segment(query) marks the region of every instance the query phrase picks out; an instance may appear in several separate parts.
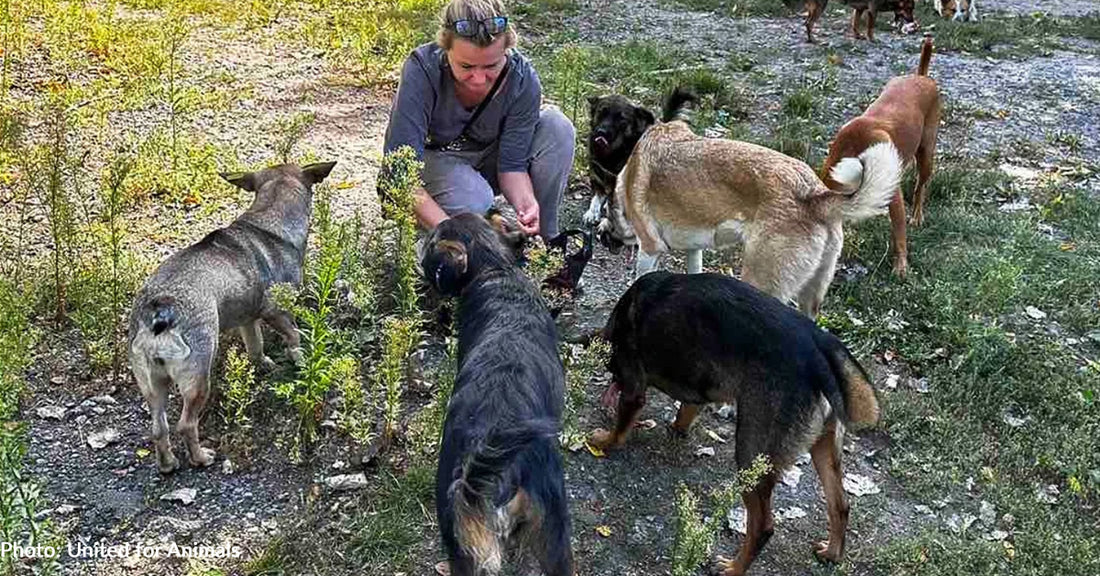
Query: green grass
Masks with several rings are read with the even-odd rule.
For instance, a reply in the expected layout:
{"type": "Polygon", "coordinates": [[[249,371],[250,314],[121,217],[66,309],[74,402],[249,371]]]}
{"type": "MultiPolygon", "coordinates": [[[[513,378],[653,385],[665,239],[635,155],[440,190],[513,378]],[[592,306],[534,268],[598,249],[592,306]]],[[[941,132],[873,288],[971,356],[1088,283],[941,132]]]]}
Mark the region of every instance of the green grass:
{"type": "Polygon", "coordinates": [[[888,220],[872,219],[849,234],[845,257],[860,260],[877,273],[859,282],[834,282],[824,320],[861,353],[893,349],[918,377],[928,378],[931,391],[923,395],[901,388],[885,396],[884,425],[892,440],[890,473],[912,497],[927,504],[950,495],[976,515],[976,499],[986,499],[1015,518],[1011,553],[999,543],[982,541],[980,533],[957,535],[937,531],[899,539],[876,552],[875,564],[892,574],[1097,574],[1100,544],[1095,507],[1100,496],[1100,460],[1095,439],[1100,436],[1100,349],[1095,345],[1067,344],[1067,338],[1083,338],[1100,324],[1100,287],[1095,280],[1100,258],[1099,204],[1068,183],[1058,188],[1038,213],[1002,214],[990,199],[1008,186],[1002,175],[942,165],[932,183],[925,227],[910,230],[910,278],[903,283],[890,276],[888,266],[876,266],[887,250],[888,220]],[[1039,504],[1035,497],[1036,485],[1058,485],[1062,492],[1056,505],[1039,504]],[[1049,238],[1040,227],[1049,225],[1069,236],[1070,242],[1049,238]],[[978,479],[975,498],[961,495],[966,478],[978,479]],[[1039,323],[1022,312],[1031,305],[1049,314],[1039,323]],[[1019,429],[1005,422],[1005,412],[1030,419],[1019,429]],[[859,327],[850,322],[848,313],[866,321],[859,327]],[[1047,328],[1052,320],[1062,326],[1058,334],[1047,328]]]}
{"type": "Polygon", "coordinates": [[[790,12],[780,0],[664,0],[669,6],[686,8],[697,11],[713,12],[721,15],[735,17],[755,16],[764,17],[774,17],[790,15],[790,12]]]}
{"type": "Polygon", "coordinates": [[[1066,39],[1100,40],[1100,12],[1080,17],[1056,17],[1037,12],[1026,15],[1011,15],[986,12],[979,22],[954,22],[949,19],[944,19],[934,12],[931,4],[918,3],[916,14],[918,20],[925,23],[935,22],[936,26],[934,33],[937,50],[947,52],[961,51],[968,52],[984,52],[997,48],[1000,55],[1015,58],[1024,58],[1040,55],[1049,55],[1055,50],[1070,47],[1066,39]]]}

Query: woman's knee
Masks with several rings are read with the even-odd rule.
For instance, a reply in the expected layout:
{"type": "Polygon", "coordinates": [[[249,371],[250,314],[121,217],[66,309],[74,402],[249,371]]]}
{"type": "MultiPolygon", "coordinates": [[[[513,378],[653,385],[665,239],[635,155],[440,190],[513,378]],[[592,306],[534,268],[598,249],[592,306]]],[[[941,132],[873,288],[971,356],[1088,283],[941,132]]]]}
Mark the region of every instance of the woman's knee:
{"type": "Polygon", "coordinates": [[[540,140],[546,145],[571,149],[575,146],[575,129],[571,121],[559,109],[552,107],[541,109],[535,137],[536,140],[540,140]]]}

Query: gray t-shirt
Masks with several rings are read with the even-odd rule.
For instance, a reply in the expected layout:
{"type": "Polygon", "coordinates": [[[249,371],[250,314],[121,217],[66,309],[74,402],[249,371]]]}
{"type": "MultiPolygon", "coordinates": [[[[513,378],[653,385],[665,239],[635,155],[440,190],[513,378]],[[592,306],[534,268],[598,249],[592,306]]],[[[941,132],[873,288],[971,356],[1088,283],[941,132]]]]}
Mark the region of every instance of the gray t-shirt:
{"type": "MultiPolygon", "coordinates": [[[[444,51],[434,42],[417,47],[405,61],[397,93],[392,106],[389,124],[385,135],[384,152],[388,153],[403,145],[408,145],[416,151],[418,159],[422,159],[427,138],[445,145],[459,136],[476,108],[465,109],[455,96],[455,82],[449,70],[444,51]]],[[[541,84],[530,62],[514,48],[509,53],[507,75],[494,97],[467,132],[467,136],[482,148],[499,141],[498,172],[527,172],[531,145],[541,102],[541,84]]]]}

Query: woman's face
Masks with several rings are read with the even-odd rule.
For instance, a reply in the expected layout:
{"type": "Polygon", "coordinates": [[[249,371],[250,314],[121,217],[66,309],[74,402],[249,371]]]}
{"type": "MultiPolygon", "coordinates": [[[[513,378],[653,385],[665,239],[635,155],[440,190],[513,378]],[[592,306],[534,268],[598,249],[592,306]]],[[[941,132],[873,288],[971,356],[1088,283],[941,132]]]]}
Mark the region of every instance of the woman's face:
{"type": "Polygon", "coordinates": [[[447,54],[454,79],[464,92],[481,97],[486,96],[507,62],[506,36],[502,34],[497,37],[492,44],[486,47],[481,47],[460,37],[455,38],[447,54]]]}

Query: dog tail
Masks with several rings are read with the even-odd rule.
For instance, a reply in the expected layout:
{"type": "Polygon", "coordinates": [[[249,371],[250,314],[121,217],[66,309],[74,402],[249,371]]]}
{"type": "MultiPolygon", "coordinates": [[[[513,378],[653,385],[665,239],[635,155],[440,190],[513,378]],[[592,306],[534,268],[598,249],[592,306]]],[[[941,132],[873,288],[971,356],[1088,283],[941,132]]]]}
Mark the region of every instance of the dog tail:
{"type": "Polygon", "coordinates": [[[508,536],[518,525],[527,524],[540,514],[536,500],[538,496],[530,494],[518,484],[518,470],[514,469],[517,457],[538,442],[556,437],[561,428],[556,421],[549,419],[537,419],[495,428],[464,463],[461,475],[450,487],[454,499],[455,537],[463,551],[472,559],[477,573],[495,574],[501,570],[508,536]]]}
{"type": "Polygon", "coordinates": [[[929,33],[925,33],[921,51],[918,69],[918,75],[924,76],[928,76],[928,72],[933,50],[933,44],[932,35],[929,33]]]}
{"type": "Polygon", "coordinates": [[[873,388],[871,378],[846,347],[836,336],[819,328],[815,333],[815,340],[819,349],[825,356],[830,366],[833,378],[824,380],[823,392],[838,416],[846,425],[867,426],[874,425],[879,420],[880,410],[873,388]]]}
{"type": "Polygon", "coordinates": [[[154,299],[147,303],[145,307],[143,321],[148,325],[155,336],[159,335],[165,331],[175,327],[177,320],[177,316],[175,306],[175,302],[171,297],[163,296],[154,299]]]}
{"type": "Polygon", "coordinates": [[[857,221],[886,213],[900,181],[903,165],[901,157],[893,143],[888,140],[870,146],[856,157],[843,158],[832,169],[830,173],[831,178],[838,183],[844,199],[841,209],[845,220],[857,221]]]}
{"type": "Polygon", "coordinates": [[[669,122],[683,118],[686,104],[690,102],[695,102],[698,100],[697,96],[682,87],[677,87],[669,96],[665,102],[662,115],[662,122],[669,122]]]}

